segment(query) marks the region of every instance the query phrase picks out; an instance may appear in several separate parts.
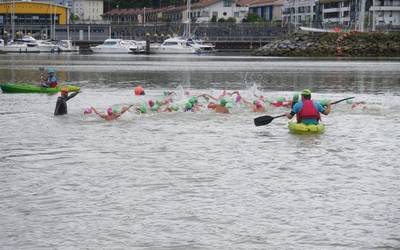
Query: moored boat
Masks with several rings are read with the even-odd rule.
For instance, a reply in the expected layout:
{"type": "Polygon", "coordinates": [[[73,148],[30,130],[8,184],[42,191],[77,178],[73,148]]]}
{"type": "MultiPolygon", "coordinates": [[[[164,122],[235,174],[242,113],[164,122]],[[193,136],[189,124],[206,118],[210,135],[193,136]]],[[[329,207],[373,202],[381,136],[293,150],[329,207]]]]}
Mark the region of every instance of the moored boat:
{"type": "MultiPolygon", "coordinates": [[[[54,94],[60,92],[62,86],[58,86],[54,88],[43,87],[41,86],[30,84],[19,84],[9,83],[5,83],[0,85],[1,90],[5,93],[39,93],[54,94]]],[[[80,90],[80,87],[71,85],[65,85],[68,89],[69,92],[76,92],[80,90]]]]}
{"type": "Polygon", "coordinates": [[[318,133],[323,133],[325,130],[325,125],[321,123],[320,123],[316,125],[308,125],[301,123],[293,122],[289,122],[288,125],[290,132],[298,134],[305,134],[309,133],[313,134],[318,133]]]}

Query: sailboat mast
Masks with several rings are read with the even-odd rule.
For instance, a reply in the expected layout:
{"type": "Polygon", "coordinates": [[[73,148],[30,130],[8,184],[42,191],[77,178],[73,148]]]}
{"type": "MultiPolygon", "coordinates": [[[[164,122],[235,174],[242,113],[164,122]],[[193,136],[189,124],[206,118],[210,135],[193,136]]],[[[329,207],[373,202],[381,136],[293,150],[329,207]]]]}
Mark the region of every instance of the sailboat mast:
{"type": "Polygon", "coordinates": [[[187,0],[187,10],[188,20],[187,18],[188,22],[187,35],[188,36],[190,37],[191,35],[191,18],[190,14],[191,8],[191,0],[187,0]]]}
{"type": "Polygon", "coordinates": [[[11,39],[14,40],[15,36],[15,6],[16,8],[15,4],[15,0],[13,0],[12,3],[11,21],[11,39]]]}

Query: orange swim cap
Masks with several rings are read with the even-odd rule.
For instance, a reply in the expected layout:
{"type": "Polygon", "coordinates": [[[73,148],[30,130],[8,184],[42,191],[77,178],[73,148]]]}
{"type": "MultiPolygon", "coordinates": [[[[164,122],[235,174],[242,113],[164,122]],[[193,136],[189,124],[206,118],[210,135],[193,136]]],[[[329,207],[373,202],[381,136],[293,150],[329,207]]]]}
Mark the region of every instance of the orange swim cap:
{"type": "Polygon", "coordinates": [[[144,95],[145,93],[143,87],[139,86],[138,86],[134,88],[134,91],[135,95],[144,95]]]}
{"type": "Polygon", "coordinates": [[[68,93],[68,88],[65,86],[64,85],[61,89],[61,92],[65,92],[68,93]]]}

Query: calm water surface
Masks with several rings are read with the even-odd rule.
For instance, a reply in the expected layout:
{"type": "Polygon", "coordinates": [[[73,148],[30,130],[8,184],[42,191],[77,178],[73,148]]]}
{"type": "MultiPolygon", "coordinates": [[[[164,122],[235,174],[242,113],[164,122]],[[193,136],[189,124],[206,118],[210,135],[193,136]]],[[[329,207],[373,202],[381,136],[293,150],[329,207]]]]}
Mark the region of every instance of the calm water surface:
{"type": "MultiPolygon", "coordinates": [[[[400,144],[399,115],[400,101],[400,60],[353,60],[264,58],[221,56],[130,56],[62,55],[0,55],[0,82],[39,82],[39,67],[55,66],[61,82],[76,84],[82,86],[82,93],[68,102],[68,116],[53,117],[56,95],[25,94],[0,94],[0,244],[2,249],[400,249],[400,166],[398,159],[400,144]],[[177,91],[176,103],[183,104],[187,99],[184,90],[194,94],[206,93],[217,95],[224,89],[239,90],[250,100],[255,92],[273,100],[280,96],[288,97],[305,87],[312,88],[316,99],[328,98],[332,100],[355,96],[355,101],[366,101],[366,106],[353,108],[347,102],[334,105],[332,114],[322,118],[328,129],[323,135],[299,136],[288,133],[286,118],[280,118],[263,127],[255,127],[252,119],[258,116],[245,107],[235,107],[231,114],[217,114],[204,110],[197,113],[180,112],[138,115],[129,111],[117,122],[104,122],[93,115],[83,116],[84,109],[93,105],[102,111],[113,105],[118,106],[160,98],[165,89],[177,91]],[[139,83],[145,87],[147,95],[139,98],[133,95],[133,86],[139,83]]],[[[278,115],[288,111],[283,108],[268,108],[267,114],[278,115]]]]}

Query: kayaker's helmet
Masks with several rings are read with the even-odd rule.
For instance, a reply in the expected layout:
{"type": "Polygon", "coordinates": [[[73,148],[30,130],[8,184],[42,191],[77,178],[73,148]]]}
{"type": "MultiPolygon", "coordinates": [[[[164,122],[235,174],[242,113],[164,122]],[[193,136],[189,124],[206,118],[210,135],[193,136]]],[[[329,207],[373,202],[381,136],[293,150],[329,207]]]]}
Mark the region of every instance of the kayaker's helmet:
{"type": "Polygon", "coordinates": [[[307,89],[304,89],[301,94],[303,98],[308,99],[312,98],[311,97],[311,90],[307,89]]]}
{"type": "Polygon", "coordinates": [[[55,73],[55,69],[53,68],[48,68],[47,71],[49,74],[52,73],[54,74],[55,73]]]}

